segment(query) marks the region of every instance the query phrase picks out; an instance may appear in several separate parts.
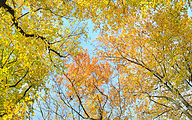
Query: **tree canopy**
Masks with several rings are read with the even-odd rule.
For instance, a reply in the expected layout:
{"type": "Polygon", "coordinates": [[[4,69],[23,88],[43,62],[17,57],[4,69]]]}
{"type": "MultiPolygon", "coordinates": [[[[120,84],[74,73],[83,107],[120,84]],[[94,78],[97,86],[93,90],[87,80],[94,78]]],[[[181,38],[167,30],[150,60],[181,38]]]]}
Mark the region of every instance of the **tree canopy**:
{"type": "Polygon", "coordinates": [[[33,1],[13,0],[11,1],[5,0],[1,2],[0,17],[1,15],[0,24],[1,33],[0,36],[0,76],[1,80],[0,89],[0,116],[3,117],[13,118],[15,119],[25,116],[29,116],[24,112],[28,110],[31,112],[32,108],[26,106],[30,106],[30,101],[34,99],[37,92],[46,87],[44,87],[51,73],[55,71],[53,66],[64,67],[64,66],[60,61],[64,58],[70,54],[75,54],[79,48],[79,41],[82,37],[86,38],[85,26],[77,25],[78,23],[77,19],[69,17],[72,11],[71,11],[60,4],[66,4],[61,1],[33,1]]]}
{"type": "Polygon", "coordinates": [[[192,42],[192,20],[189,11],[191,11],[191,0],[180,1],[176,0],[151,0],[147,1],[143,0],[91,0],[87,1],[81,0],[56,0],[52,1],[44,0],[0,0],[0,31],[0,92],[0,119],[29,119],[37,113],[39,113],[37,117],[41,119],[89,119],[93,120],[116,119],[152,119],[156,118],[161,119],[192,119],[192,63],[192,50],[191,46],[192,42]],[[85,40],[92,42],[88,38],[87,20],[91,20],[94,25],[93,31],[99,31],[100,33],[93,43],[97,43],[94,54],[90,55],[89,50],[85,50],[87,46],[81,46],[81,42],[85,40]],[[44,94],[39,97],[38,93],[44,90],[44,94]],[[51,88],[46,86],[52,84],[51,88]]]}

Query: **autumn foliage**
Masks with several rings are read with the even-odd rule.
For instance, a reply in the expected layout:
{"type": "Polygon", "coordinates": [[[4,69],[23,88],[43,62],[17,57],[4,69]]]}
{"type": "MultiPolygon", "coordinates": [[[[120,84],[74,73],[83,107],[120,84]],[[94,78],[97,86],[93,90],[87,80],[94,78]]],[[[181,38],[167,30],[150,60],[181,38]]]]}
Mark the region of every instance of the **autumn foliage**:
{"type": "Polygon", "coordinates": [[[46,0],[1,0],[0,3],[0,95],[0,119],[32,119],[37,117],[41,119],[89,119],[94,120],[117,119],[136,119],[140,120],[151,119],[192,119],[192,63],[192,39],[192,21],[190,13],[191,9],[191,0],[185,0],[181,1],[175,0],[102,0],[56,0],[52,1],[46,0]],[[91,21],[94,26],[93,31],[100,32],[95,40],[89,41],[87,25],[86,21],[91,21]],[[92,42],[96,48],[92,54],[85,46],[81,46],[81,41],[92,42]]]}
{"type": "Polygon", "coordinates": [[[132,21],[127,21],[123,22],[121,27],[116,27],[120,30],[111,31],[110,33],[115,33],[115,35],[106,33],[99,37],[98,38],[98,43],[105,50],[99,51],[99,55],[107,58],[111,58],[116,65],[117,72],[122,76],[120,79],[124,84],[124,88],[123,92],[126,98],[129,98],[132,102],[136,103],[133,108],[138,119],[154,118],[185,119],[187,117],[191,119],[191,89],[192,85],[191,80],[191,37],[191,19],[187,15],[187,11],[182,11],[176,8],[171,7],[166,9],[160,7],[154,12],[149,10],[149,12],[144,17],[136,19],[134,17],[132,21]],[[138,27],[133,26],[132,22],[137,23],[138,27]],[[136,102],[134,97],[138,97],[137,98],[136,102]]]}
{"type": "Polygon", "coordinates": [[[48,80],[49,75],[54,71],[53,65],[53,61],[57,62],[57,66],[62,67],[64,66],[58,63],[69,54],[75,54],[75,53],[79,47],[77,44],[79,43],[78,40],[82,36],[87,34],[84,31],[84,27],[76,27],[73,25],[77,20],[70,20],[66,15],[70,15],[65,13],[69,10],[61,12],[64,8],[57,6],[62,2],[60,1],[54,2],[50,1],[45,2],[36,0],[32,1],[15,0],[1,0],[0,4],[0,68],[0,117],[3,117],[3,119],[26,119],[32,116],[33,110],[32,104],[36,98],[36,93],[40,92],[42,89],[47,90],[45,87],[45,84],[48,80]],[[63,19],[69,20],[69,24],[69,26],[64,26],[63,19]]]}

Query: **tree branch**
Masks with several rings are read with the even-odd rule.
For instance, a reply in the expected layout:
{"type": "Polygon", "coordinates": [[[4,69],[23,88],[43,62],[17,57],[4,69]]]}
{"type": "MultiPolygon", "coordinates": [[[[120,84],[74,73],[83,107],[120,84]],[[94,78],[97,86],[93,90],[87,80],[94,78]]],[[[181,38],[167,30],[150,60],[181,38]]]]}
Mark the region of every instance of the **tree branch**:
{"type": "MultiPolygon", "coordinates": [[[[12,18],[13,24],[16,28],[18,31],[19,29],[19,31],[23,36],[28,37],[35,37],[39,38],[45,42],[45,44],[48,44],[48,50],[53,52],[59,56],[60,57],[66,57],[62,55],[58,52],[50,48],[49,44],[50,46],[50,44],[46,39],[46,38],[37,34],[38,35],[34,34],[28,34],[20,27],[18,23],[18,19],[22,17],[27,14],[29,13],[27,13],[18,18],[15,17],[15,13],[14,9],[13,9],[9,6],[5,4],[2,5],[4,8],[5,9],[11,14],[12,18]]],[[[43,8],[40,8],[35,11],[37,11],[43,8]]]]}
{"type": "Polygon", "coordinates": [[[23,77],[18,81],[16,81],[18,82],[13,85],[8,86],[10,87],[16,87],[26,76],[29,71],[29,69],[28,69],[23,77]]]}

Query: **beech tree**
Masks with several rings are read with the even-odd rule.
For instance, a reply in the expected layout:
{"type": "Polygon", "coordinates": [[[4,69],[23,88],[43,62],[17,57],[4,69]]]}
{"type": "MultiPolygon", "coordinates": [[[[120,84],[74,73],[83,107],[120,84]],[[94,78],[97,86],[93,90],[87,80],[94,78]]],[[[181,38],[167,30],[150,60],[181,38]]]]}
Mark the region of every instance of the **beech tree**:
{"type": "Polygon", "coordinates": [[[0,3],[0,48],[0,114],[0,118],[7,119],[25,119],[30,116],[33,112],[32,104],[36,98],[36,93],[40,92],[41,88],[47,90],[44,86],[52,72],[59,72],[52,66],[56,66],[60,68],[65,67],[60,61],[64,58],[70,54],[75,54],[79,47],[79,39],[83,37],[86,38],[85,26],[77,25],[80,21],[72,15],[73,12],[70,7],[66,8],[65,1],[60,0],[56,1],[36,0],[1,0],[0,3]]]}
{"type": "Polygon", "coordinates": [[[168,6],[155,4],[157,8],[147,8],[145,13],[139,12],[126,15],[126,18],[122,17],[122,21],[120,21],[119,26],[115,26],[115,28],[104,32],[97,40],[99,45],[102,49],[98,53],[101,57],[114,63],[120,76],[121,85],[123,86],[123,97],[128,98],[126,102],[131,102],[134,104],[133,109],[137,119],[150,119],[154,118],[167,119],[192,119],[191,86],[192,88],[191,57],[192,53],[191,44],[191,17],[189,17],[187,11],[188,7],[185,6],[185,2],[178,1],[173,4],[169,3],[168,6]]]}
{"type": "Polygon", "coordinates": [[[78,55],[67,57],[64,62],[67,68],[63,71],[63,75],[54,77],[54,83],[51,87],[52,89],[52,93],[48,93],[40,98],[36,110],[39,111],[35,113],[39,114],[34,118],[53,119],[88,119],[93,120],[114,119],[127,119],[132,118],[133,115],[128,107],[130,104],[127,102],[125,102],[127,98],[122,97],[123,91],[120,81],[118,81],[118,77],[113,70],[113,67],[106,61],[102,61],[96,56],[92,57],[89,55],[87,50],[81,51],[78,55]],[[126,113],[129,111],[131,113],[126,113]]]}

